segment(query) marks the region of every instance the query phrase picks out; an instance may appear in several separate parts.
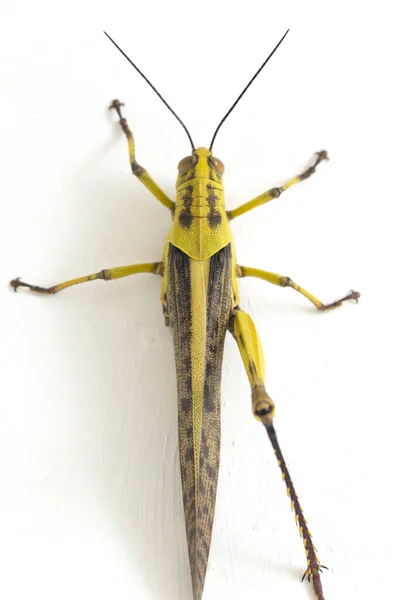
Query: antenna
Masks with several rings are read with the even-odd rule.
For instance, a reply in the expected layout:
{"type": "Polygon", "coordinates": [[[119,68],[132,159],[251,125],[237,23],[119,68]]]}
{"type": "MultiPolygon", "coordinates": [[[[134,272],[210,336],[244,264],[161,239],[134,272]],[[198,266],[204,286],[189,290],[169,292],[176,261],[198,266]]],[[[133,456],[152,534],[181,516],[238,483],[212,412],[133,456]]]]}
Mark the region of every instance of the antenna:
{"type": "Polygon", "coordinates": [[[104,33],[108,38],[121,53],[135,69],[154,91],[182,126],[184,129],[189,139],[192,149],[195,150],[195,147],[189,132],[187,128],[183,122],[175,112],[158,91],[155,87],[144,74],[133,62],[127,55],[108,34],[104,30],[104,33]]]}
{"type": "Polygon", "coordinates": [[[216,137],[222,125],[231,113],[245,93],[257,77],[267,63],[273,55],[285,38],[289,31],[289,28],[284,35],[264,62],[254,75],[233,104],[223,118],[217,127],[212,138],[211,143],[209,149],[211,152],[216,137]]]}

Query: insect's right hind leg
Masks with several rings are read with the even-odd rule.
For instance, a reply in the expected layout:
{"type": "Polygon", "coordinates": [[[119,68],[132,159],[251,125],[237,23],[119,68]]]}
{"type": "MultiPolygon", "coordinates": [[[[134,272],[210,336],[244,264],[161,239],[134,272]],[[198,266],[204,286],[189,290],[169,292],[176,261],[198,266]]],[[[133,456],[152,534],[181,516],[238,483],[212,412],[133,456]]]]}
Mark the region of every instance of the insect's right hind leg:
{"type": "Polygon", "coordinates": [[[273,402],[265,390],[264,361],[262,346],[253,322],[250,316],[236,306],[229,322],[229,329],[237,342],[252,390],[252,408],[254,416],[264,425],[276,456],[287,490],[303,542],[307,561],[307,568],[303,577],[312,582],[314,591],[318,600],[324,600],[320,572],[323,567],[319,561],[306,520],[301,507],[283,455],[279,445],[273,423],[275,407],[273,402]]]}
{"type": "Polygon", "coordinates": [[[51,295],[55,294],[69,287],[90,281],[101,279],[106,281],[124,277],[140,273],[151,273],[159,275],[163,275],[163,263],[148,263],[118,267],[107,269],[82,277],[66,281],[56,285],[47,288],[27,283],[17,278],[11,281],[10,284],[16,293],[19,287],[24,287],[34,292],[51,295]]]}
{"type": "Polygon", "coordinates": [[[115,98],[110,104],[109,109],[117,112],[119,118],[119,122],[128,142],[129,156],[132,172],[163,205],[173,212],[176,204],[171,200],[168,197],[155,182],[146,170],[137,163],[135,155],[135,148],[133,135],[127,123],[127,120],[122,116],[121,107],[125,105],[115,98]]]}

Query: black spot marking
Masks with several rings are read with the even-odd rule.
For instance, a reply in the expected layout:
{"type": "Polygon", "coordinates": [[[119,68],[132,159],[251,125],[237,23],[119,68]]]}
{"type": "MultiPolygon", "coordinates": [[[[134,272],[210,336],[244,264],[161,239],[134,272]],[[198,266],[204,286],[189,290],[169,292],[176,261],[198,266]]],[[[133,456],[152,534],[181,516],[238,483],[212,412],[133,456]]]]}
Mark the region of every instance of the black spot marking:
{"type": "MultiPolygon", "coordinates": [[[[186,344],[188,346],[190,344],[191,336],[191,330],[188,328],[184,328],[186,329],[182,332],[181,333],[181,337],[182,343],[185,347],[186,344]]],[[[186,360],[188,359],[185,359],[185,368],[188,370],[192,367],[188,366],[187,367],[186,360]]],[[[189,362],[191,366],[191,361],[189,358],[189,362]]]]}
{"type": "Polygon", "coordinates": [[[257,369],[255,363],[253,361],[249,361],[248,367],[250,372],[252,376],[256,376],[257,374],[257,369]]]}
{"type": "Polygon", "coordinates": [[[184,413],[186,413],[186,414],[190,412],[192,405],[192,400],[189,396],[189,398],[184,398],[181,402],[181,407],[184,413]]]}
{"type": "Polygon", "coordinates": [[[178,270],[182,269],[183,264],[183,260],[182,253],[177,253],[175,256],[175,265],[178,270]]]}
{"type": "Polygon", "coordinates": [[[193,189],[194,189],[192,185],[190,185],[185,188],[185,192],[182,197],[183,202],[184,206],[190,206],[192,205],[193,197],[193,189]]]}
{"type": "Polygon", "coordinates": [[[204,435],[203,438],[203,442],[202,453],[205,459],[208,460],[209,458],[209,450],[208,446],[205,442],[204,439],[204,435]]]}
{"type": "MultiPolygon", "coordinates": [[[[207,201],[210,208],[210,212],[208,216],[208,220],[209,224],[212,229],[218,227],[222,221],[222,217],[220,211],[216,208],[218,197],[213,190],[212,186],[208,184],[207,186],[208,192],[207,201]]],[[[222,257],[222,253],[217,253],[217,259],[222,257]]]]}
{"type": "Polygon", "coordinates": [[[210,390],[209,385],[205,386],[204,395],[204,407],[207,412],[212,413],[215,409],[215,403],[210,392],[210,390]]]}
{"type": "Polygon", "coordinates": [[[191,213],[190,208],[186,209],[185,209],[180,213],[179,217],[179,221],[181,225],[185,228],[189,229],[191,226],[193,222],[193,216],[191,213]]]}
{"type": "Polygon", "coordinates": [[[209,347],[209,351],[211,354],[215,354],[217,351],[217,346],[214,342],[212,345],[211,343],[209,347]]]}
{"type": "Polygon", "coordinates": [[[210,213],[208,216],[208,220],[210,228],[214,229],[218,227],[221,223],[222,221],[222,217],[220,213],[220,212],[215,209],[211,209],[210,213]]]}
{"type": "Polygon", "coordinates": [[[182,198],[183,204],[185,208],[180,213],[179,217],[179,221],[182,226],[189,229],[193,222],[193,216],[191,211],[191,207],[193,202],[193,186],[188,186],[185,188],[185,192],[182,198]]]}
{"type": "Polygon", "coordinates": [[[214,479],[216,477],[216,473],[215,468],[208,464],[206,467],[207,473],[211,479],[214,479]]]}

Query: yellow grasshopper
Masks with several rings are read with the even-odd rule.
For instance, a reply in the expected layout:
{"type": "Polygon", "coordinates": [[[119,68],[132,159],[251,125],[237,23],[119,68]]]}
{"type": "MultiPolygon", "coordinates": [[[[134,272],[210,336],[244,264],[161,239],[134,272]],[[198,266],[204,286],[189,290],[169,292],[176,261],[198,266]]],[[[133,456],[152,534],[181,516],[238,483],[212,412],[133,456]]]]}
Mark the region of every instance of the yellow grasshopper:
{"type": "Polygon", "coordinates": [[[225,335],[229,329],[237,343],[251,387],[253,414],[265,427],[278,461],[305,548],[307,567],[303,577],[311,581],[317,598],[324,600],[320,574],[322,567],[278,442],[273,423],[275,405],[265,390],[263,350],[252,319],[239,307],[238,277],[257,277],[275,285],[294,289],[311,301],[319,311],[337,307],[346,300],[358,300],[360,293],[352,291],[335,302],[324,304],[288,277],[237,264],[232,234],[229,221],[280,196],[285,190],[311,176],[320,162],[328,159],[326,150],[318,152],[312,165],[299,175],[290,179],[282,186],[273,188],[233,210],[226,211],[223,182],[224,164],[211,153],[214,141],[221,126],[246,91],[285,38],[287,31],[224,117],[215,131],[209,149],[195,147],[187,128],[150,82],[113,40],[109,38],[159,96],[185,129],[193,152],[179,162],[175,202],[168,198],[144,168],[137,164],[133,136],[121,111],[122,103],[115,99],[110,106],[118,114],[120,126],[127,138],[132,172],[171,213],[173,222],[165,244],[162,261],[107,269],[47,288],[29,284],[17,279],[11,281],[12,288],[26,287],[35,292],[53,294],[77,284],[98,279],[111,280],[139,273],[152,273],[162,277],[161,299],[166,325],[171,326],[174,343],[177,383],[180,468],[193,594],[194,600],[202,600],[212,534],[218,479],[220,448],[220,400],[221,372],[225,335]]]}

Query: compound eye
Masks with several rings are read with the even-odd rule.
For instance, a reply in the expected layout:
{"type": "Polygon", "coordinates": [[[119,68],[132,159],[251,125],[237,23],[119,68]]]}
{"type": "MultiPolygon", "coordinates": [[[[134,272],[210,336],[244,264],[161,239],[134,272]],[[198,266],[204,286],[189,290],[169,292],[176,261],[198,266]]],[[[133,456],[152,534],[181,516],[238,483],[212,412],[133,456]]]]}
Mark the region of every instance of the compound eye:
{"type": "Polygon", "coordinates": [[[191,155],[184,158],[179,162],[178,166],[178,170],[180,174],[182,174],[186,173],[189,169],[194,167],[197,162],[197,158],[195,155],[191,155]]]}
{"type": "Polygon", "coordinates": [[[224,173],[225,168],[224,165],[220,159],[216,158],[217,157],[210,156],[209,159],[210,167],[211,165],[213,169],[214,168],[218,175],[222,176],[224,173]]]}

